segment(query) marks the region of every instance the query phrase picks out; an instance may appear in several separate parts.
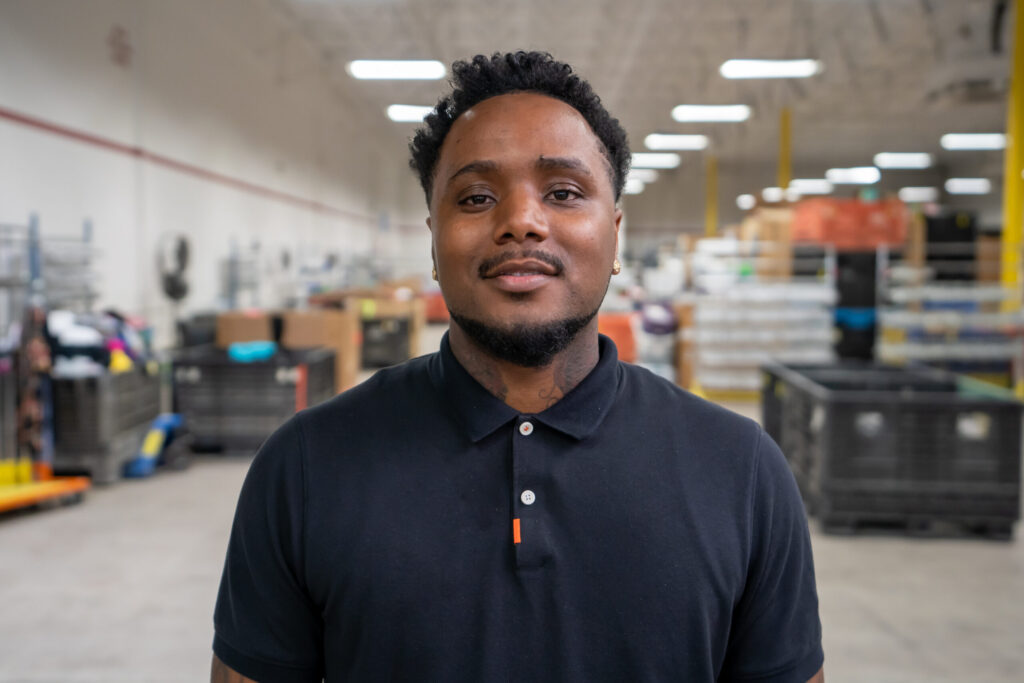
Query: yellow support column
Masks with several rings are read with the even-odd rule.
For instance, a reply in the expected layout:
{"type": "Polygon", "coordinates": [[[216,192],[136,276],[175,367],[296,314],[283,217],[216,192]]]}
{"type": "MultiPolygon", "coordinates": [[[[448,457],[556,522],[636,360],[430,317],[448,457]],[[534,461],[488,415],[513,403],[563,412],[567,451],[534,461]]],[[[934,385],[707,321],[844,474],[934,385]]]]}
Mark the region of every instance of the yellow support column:
{"type": "Polygon", "coordinates": [[[706,205],[705,218],[705,235],[708,237],[714,237],[718,231],[718,176],[717,157],[709,155],[706,160],[705,188],[706,192],[705,201],[706,205]]]}
{"type": "Polygon", "coordinates": [[[791,144],[792,140],[791,119],[791,111],[787,106],[781,110],[780,117],[779,156],[777,182],[778,187],[784,190],[788,189],[792,178],[791,157],[791,144]]]}
{"type": "MultiPolygon", "coordinates": [[[[1006,127],[1006,148],[1004,154],[1003,226],[1001,242],[1001,266],[1000,279],[1004,287],[1019,290],[1021,278],[1021,258],[1022,224],[1024,217],[1024,143],[1020,136],[1024,130],[1024,65],[1024,6],[1016,2],[1014,24],[1013,47],[1006,127]]],[[[1015,372],[1015,394],[1024,399],[1024,368],[1016,367],[1015,372]]],[[[1014,310],[1021,306],[1020,291],[1013,300],[1006,302],[1006,308],[1014,310]]]]}

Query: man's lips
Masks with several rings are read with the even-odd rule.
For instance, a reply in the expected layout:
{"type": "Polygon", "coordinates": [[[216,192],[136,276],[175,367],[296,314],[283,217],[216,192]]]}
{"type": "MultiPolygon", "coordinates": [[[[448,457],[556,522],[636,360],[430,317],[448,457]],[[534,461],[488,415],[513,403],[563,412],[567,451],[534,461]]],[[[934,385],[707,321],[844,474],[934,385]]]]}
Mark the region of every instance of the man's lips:
{"type": "Polygon", "coordinates": [[[558,274],[557,269],[551,265],[534,259],[507,261],[490,270],[484,275],[485,279],[498,278],[530,278],[538,276],[545,277],[550,277],[558,274]]]}

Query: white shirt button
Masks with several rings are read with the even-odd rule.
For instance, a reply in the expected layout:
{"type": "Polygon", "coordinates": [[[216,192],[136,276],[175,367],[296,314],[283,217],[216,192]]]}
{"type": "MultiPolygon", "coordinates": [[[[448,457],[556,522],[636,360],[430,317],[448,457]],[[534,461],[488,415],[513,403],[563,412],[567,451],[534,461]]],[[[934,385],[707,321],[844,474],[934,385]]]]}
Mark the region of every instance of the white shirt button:
{"type": "Polygon", "coordinates": [[[534,428],[531,422],[526,421],[522,423],[519,428],[520,433],[524,436],[528,436],[533,433],[534,428]]]}
{"type": "Polygon", "coordinates": [[[522,492],[521,497],[521,501],[526,505],[531,505],[536,501],[536,497],[533,491],[527,489],[522,492]]]}

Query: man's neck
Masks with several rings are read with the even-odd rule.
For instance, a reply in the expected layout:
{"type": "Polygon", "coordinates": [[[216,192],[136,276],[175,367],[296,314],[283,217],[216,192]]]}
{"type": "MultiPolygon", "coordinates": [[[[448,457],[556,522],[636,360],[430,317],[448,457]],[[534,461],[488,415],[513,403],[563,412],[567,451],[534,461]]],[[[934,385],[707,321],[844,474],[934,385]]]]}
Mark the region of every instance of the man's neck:
{"type": "Polygon", "coordinates": [[[577,334],[575,339],[546,366],[539,368],[527,368],[495,358],[469,338],[455,322],[451,323],[449,340],[453,354],[466,371],[492,394],[520,412],[534,414],[539,413],[552,406],[579,384],[597,364],[599,357],[597,323],[595,319],[577,334]]]}

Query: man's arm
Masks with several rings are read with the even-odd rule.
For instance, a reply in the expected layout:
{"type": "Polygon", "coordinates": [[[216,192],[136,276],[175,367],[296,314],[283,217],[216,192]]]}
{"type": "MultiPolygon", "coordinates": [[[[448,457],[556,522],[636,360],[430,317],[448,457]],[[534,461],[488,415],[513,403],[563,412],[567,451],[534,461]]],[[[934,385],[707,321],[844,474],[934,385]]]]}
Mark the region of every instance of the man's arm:
{"type": "MultiPolygon", "coordinates": [[[[225,664],[214,654],[212,661],[210,683],[258,683],[252,679],[247,678],[230,668],[225,664]]],[[[817,679],[810,683],[818,683],[817,679]]]]}
{"type": "MultiPolygon", "coordinates": [[[[825,679],[824,677],[823,668],[822,668],[806,683],[824,683],[825,679]]],[[[232,680],[225,679],[225,683],[235,683],[233,678],[232,680]]],[[[238,679],[244,683],[244,679],[238,679]]]]}

